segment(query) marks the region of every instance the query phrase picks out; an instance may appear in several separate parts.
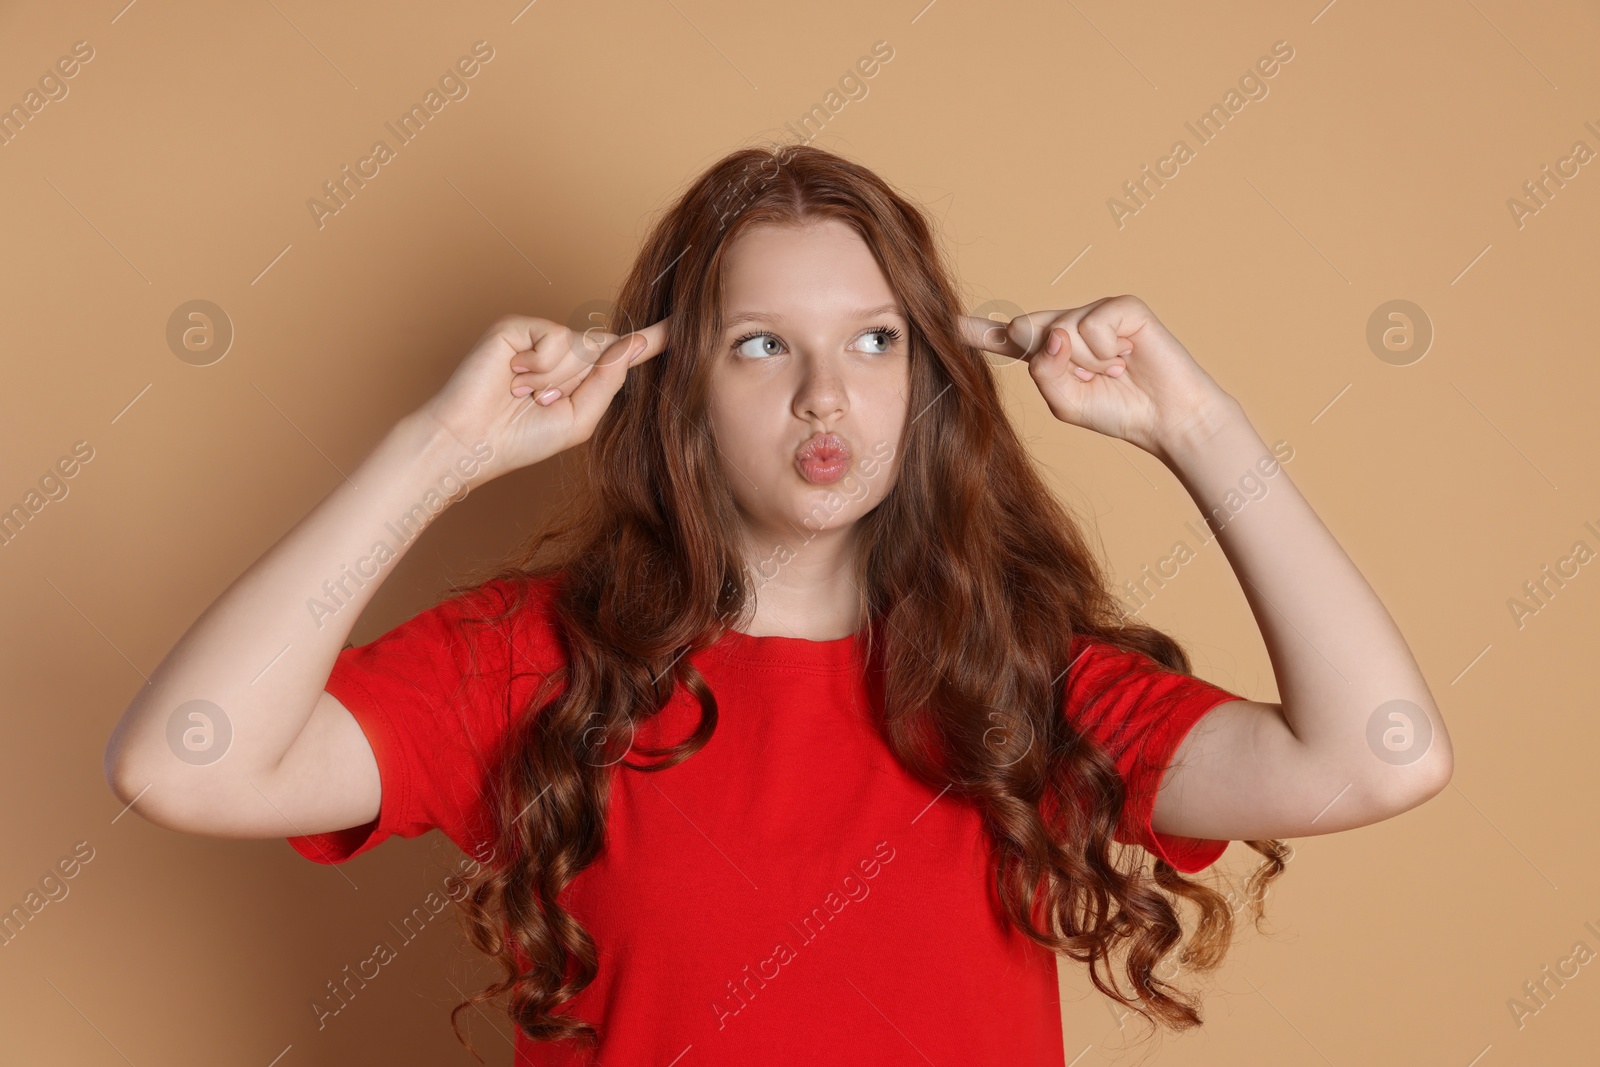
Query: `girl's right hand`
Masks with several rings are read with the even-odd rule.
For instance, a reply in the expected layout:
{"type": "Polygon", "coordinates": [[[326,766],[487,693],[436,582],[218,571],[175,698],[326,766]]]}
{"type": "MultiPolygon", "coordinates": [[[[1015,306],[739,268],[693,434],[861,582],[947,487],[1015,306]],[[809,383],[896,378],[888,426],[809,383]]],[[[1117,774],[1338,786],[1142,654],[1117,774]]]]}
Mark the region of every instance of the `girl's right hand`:
{"type": "Polygon", "coordinates": [[[416,412],[454,436],[467,449],[484,440],[493,448],[492,458],[484,464],[489,478],[542,461],[588,439],[624,380],[628,367],[660,354],[665,349],[669,317],[630,334],[618,335],[594,328],[581,332],[543,318],[509,315],[498,319],[472,348],[441,391],[416,412]]]}

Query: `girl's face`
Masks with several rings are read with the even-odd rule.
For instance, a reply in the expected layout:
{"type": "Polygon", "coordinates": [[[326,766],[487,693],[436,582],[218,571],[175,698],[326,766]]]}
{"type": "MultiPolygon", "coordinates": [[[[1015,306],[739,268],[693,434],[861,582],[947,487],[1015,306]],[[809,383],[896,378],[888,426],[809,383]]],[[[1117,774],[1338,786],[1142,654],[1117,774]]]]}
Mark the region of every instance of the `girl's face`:
{"type": "Polygon", "coordinates": [[[909,326],[877,261],[860,235],[844,222],[829,220],[798,227],[760,224],[741,233],[724,253],[724,331],[713,362],[709,412],[722,468],[767,571],[825,532],[838,533],[878,505],[893,486],[909,404],[909,326]]]}

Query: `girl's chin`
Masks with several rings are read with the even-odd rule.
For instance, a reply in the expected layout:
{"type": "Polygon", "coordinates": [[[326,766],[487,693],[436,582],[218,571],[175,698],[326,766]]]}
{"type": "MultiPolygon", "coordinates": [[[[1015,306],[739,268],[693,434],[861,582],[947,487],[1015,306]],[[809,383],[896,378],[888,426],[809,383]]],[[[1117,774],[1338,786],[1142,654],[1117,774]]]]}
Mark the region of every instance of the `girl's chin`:
{"type": "Polygon", "coordinates": [[[819,536],[835,534],[853,525],[861,516],[861,502],[846,498],[826,486],[806,486],[797,490],[791,502],[777,509],[763,508],[756,510],[740,508],[750,529],[761,531],[761,540],[771,539],[775,543],[798,547],[819,536]]]}

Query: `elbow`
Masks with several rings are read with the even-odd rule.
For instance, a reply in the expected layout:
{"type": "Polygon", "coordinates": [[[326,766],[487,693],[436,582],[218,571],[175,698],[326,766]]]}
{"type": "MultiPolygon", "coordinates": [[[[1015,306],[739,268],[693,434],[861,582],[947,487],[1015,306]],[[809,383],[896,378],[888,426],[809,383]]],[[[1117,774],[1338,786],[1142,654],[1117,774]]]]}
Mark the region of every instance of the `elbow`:
{"type": "Polygon", "coordinates": [[[1413,764],[1390,768],[1384,779],[1373,791],[1382,797],[1387,817],[1392,817],[1419,806],[1436,796],[1448,785],[1453,774],[1453,758],[1447,746],[1441,751],[1427,756],[1413,764]]]}
{"type": "Polygon", "coordinates": [[[102,758],[102,774],[112,794],[123,804],[129,803],[129,799],[124,793],[128,777],[125,747],[121,742],[120,728],[114,731],[104,747],[102,758]]]}
{"type": "Polygon", "coordinates": [[[1428,749],[1414,766],[1413,789],[1416,795],[1412,806],[1418,805],[1442,792],[1450,782],[1453,775],[1453,747],[1450,737],[1443,727],[1442,718],[1436,709],[1431,709],[1431,716],[1436,725],[1428,749]]]}
{"type": "Polygon", "coordinates": [[[184,759],[162,733],[152,737],[135,732],[125,735],[119,727],[104,749],[102,772],[109,788],[125,812],[134,811],[149,824],[175,832],[220,836],[218,827],[228,828],[240,806],[241,783],[250,781],[236,760],[221,771],[209,765],[217,760],[196,761],[184,759]]]}
{"type": "Polygon", "coordinates": [[[1453,776],[1453,755],[1447,746],[1432,763],[1428,769],[1419,803],[1431,798],[1444,790],[1453,776]]]}
{"type": "Polygon", "coordinates": [[[1379,761],[1363,760],[1369,768],[1367,776],[1372,797],[1392,816],[1417,807],[1441,793],[1450,782],[1453,775],[1453,747],[1439,710],[1431,704],[1425,706],[1426,722],[1411,725],[1405,733],[1395,735],[1404,738],[1408,745],[1393,749],[1378,743],[1368,733],[1368,746],[1379,761]],[[1410,748],[1421,749],[1413,754],[1410,748]],[[1373,770],[1373,761],[1379,765],[1373,770]]]}
{"type": "Polygon", "coordinates": [[[107,740],[102,757],[102,773],[110,791],[124,811],[134,810],[149,823],[174,830],[184,814],[173,802],[194,787],[194,783],[184,779],[174,763],[174,753],[169,744],[163,723],[153,723],[140,711],[140,701],[137,697],[126,709],[107,740]]]}
{"type": "Polygon", "coordinates": [[[147,761],[139,759],[138,731],[133,728],[136,721],[135,701],[123,713],[106,742],[102,757],[102,772],[109,789],[122,805],[134,803],[135,797],[149,785],[149,778],[136,782],[139,772],[136,765],[147,761]]]}
{"type": "Polygon", "coordinates": [[[111,792],[120,804],[126,806],[135,804],[153,783],[150,777],[140,771],[124,745],[120,744],[115,735],[105,748],[102,764],[103,775],[111,792]]]}
{"type": "Polygon", "coordinates": [[[121,723],[106,744],[102,759],[102,773],[110,791],[124,811],[131,809],[151,824],[174,829],[172,814],[154,802],[173,792],[170,774],[164,785],[159,773],[163,756],[170,758],[170,752],[152,752],[149,746],[140,743],[137,735],[126,730],[121,723]]]}
{"type": "Polygon", "coordinates": [[[195,806],[186,802],[181,781],[171,778],[160,780],[147,763],[115,753],[108,749],[105,760],[104,773],[110,790],[121,806],[123,814],[134,812],[151,825],[179,832],[201,832],[197,822],[195,806]]]}

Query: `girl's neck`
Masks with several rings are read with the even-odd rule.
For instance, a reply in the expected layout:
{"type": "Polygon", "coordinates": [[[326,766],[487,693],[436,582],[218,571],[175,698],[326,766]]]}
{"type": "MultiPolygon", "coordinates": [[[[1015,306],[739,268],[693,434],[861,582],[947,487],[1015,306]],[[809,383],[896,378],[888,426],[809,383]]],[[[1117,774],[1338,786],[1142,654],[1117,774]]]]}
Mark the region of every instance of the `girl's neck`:
{"type": "Polygon", "coordinates": [[[860,628],[861,595],[854,577],[853,545],[847,531],[826,531],[800,547],[785,547],[775,552],[758,553],[750,566],[753,609],[731,628],[752,636],[786,636],[822,642],[851,635],[860,628]]]}

